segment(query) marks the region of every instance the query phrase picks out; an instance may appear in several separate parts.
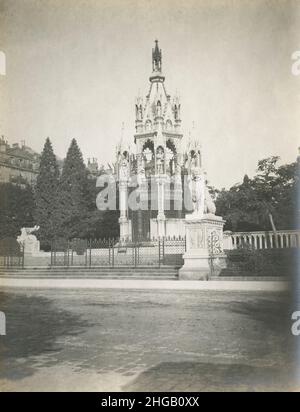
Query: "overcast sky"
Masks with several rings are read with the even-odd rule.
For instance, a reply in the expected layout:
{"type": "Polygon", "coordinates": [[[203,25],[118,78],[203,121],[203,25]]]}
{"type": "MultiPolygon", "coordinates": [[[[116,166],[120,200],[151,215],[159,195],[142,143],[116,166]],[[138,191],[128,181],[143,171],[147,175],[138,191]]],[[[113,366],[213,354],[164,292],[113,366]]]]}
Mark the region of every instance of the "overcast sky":
{"type": "Polygon", "coordinates": [[[50,136],[57,156],[64,157],[71,138],[77,139],[85,158],[96,157],[101,164],[114,159],[115,146],[121,135],[122,122],[125,122],[125,139],[133,143],[134,125],[134,102],[139,89],[144,96],[148,89],[151,66],[151,51],[156,37],[163,52],[162,68],[166,78],[166,89],[172,96],[177,89],[181,97],[183,128],[187,136],[194,120],[197,134],[202,142],[204,162],[210,183],[219,188],[239,182],[245,173],[253,176],[258,159],[272,155],[279,155],[284,163],[294,161],[300,144],[300,78],[291,74],[291,54],[300,48],[300,1],[212,0],[150,0],[0,0],[0,50],[6,52],[7,76],[0,76],[0,131],[11,143],[23,140],[35,150],[41,151],[45,137],[50,136]]]}

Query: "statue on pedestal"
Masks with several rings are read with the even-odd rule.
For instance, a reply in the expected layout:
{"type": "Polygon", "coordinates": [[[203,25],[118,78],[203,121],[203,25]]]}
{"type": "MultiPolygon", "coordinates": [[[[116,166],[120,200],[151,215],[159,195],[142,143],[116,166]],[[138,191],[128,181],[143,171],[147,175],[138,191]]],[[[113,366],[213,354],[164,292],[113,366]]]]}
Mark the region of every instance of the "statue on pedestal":
{"type": "Polygon", "coordinates": [[[120,181],[127,181],[129,177],[129,162],[125,154],[123,154],[120,162],[119,169],[119,177],[120,181]]]}
{"type": "Polygon", "coordinates": [[[202,170],[199,166],[192,166],[191,169],[190,188],[193,206],[193,210],[192,217],[202,218],[204,214],[205,206],[205,178],[204,174],[202,170]]]}
{"type": "Polygon", "coordinates": [[[202,165],[201,153],[199,149],[197,149],[197,142],[194,142],[193,146],[191,143],[189,145],[191,149],[187,157],[186,162],[186,166],[188,170],[190,177],[189,186],[192,199],[193,207],[194,212],[190,216],[201,218],[206,214],[215,215],[216,209],[215,204],[208,189],[206,185],[206,178],[202,165]]]}
{"type": "Polygon", "coordinates": [[[34,232],[38,231],[40,227],[36,225],[33,227],[29,228],[23,227],[21,230],[21,235],[17,237],[17,240],[19,244],[23,246],[25,255],[26,254],[35,254],[39,252],[40,250],[40,243],[37,239],[35,235],[31,234],[34,232]]]}

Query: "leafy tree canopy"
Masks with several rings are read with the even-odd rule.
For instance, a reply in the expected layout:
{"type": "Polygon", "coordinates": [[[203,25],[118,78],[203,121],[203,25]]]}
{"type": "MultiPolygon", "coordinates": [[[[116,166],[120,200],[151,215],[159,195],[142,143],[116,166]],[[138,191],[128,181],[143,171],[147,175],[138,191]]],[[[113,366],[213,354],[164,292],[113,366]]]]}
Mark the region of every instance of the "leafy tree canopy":
{"type": "Polygon", "coordinates": [[[280,166],[278,165],[279,157],[275,156],[259,161],[256,174],[252,179],[245,175],[242,183],[235,185],[228,190],[223,189],[218,195],[216,203],[217,213],[226,219],[226,224],[225,229],[236,231],[267,230],[272,230],[272,221],[277,229],[291,229],[296,227],[297,223],[295,218],[296,202],[297,169],[297,162],[280,166]]]}

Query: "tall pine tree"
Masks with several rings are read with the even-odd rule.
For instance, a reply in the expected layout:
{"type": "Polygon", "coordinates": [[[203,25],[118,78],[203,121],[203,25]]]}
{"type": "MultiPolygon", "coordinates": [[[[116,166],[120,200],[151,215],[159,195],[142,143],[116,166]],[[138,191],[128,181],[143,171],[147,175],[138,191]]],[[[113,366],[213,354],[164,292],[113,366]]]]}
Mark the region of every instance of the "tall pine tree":
{"type": "Polygon", "coordinates": [[[51,241],[55,237],[56,227],[56,219],[55,214],[57,191],[59,179],[59,169],[50,139],[48,137],[45,142],[41,156],[35,191],[35,198],[36,208],[35,215],[36,223],[40,226],[39,237],[41,241],[46,243],[51,241]]]}
{"type": "Polygon", "coordinates": [[[83,223],[87,217],[89,200],[88,191],[88,183],[87,170],[84,163],[81,151],[80,150],[75,139],[73,139],[67,153],[60,179],[59,186],[57,204],[58,208],[57,211],[58,233],[60,237],[68,238],[81,237],[85,237],[85,229],[83,223]]]}

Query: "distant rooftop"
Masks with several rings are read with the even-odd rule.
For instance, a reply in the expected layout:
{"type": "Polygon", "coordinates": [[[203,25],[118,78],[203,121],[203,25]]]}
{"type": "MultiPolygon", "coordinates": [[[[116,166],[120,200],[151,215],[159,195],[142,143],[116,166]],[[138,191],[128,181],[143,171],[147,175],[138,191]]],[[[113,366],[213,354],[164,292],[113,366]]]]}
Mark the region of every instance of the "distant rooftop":
{"type": "Polygon", "coordinates": [[[37,157],[39,157],[39,153],[36,152],[31,148],[25,145],[25,143],[23,140],[20,144],[18,143],[13,143],[11,146],[2,134],[0,141],[0,152],[17,157],[30,160],[36,160],[37,157]]]}

